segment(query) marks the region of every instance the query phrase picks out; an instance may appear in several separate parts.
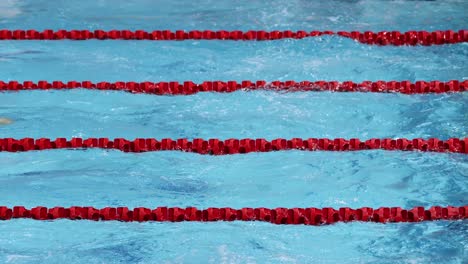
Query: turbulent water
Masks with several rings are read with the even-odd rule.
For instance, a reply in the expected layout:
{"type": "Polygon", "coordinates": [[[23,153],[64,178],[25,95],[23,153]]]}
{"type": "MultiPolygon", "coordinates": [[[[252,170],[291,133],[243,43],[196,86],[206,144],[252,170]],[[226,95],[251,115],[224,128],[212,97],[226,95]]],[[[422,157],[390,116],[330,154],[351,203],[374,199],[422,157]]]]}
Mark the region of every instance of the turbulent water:
{"type": "MultiPolygon", "coordinates": [[[[216,157],[177,152],[133,154],[101,150],[56,150],[24,153],[0,153],[0,204],[32,206],[123,206],[272,207],[327,207],[468,205],[468,158],[461,154],[421,153],[375,151],[343,153],[289,151],[216,157]]],[[[65,91],[0,92],[0,117],[14,120],[11,124],[0,126],[0,137],[113,137],[230,138],[355,137],[364,139],[374,137],[440,138],[465,137],[468,126],[468,94],[422,95],[344,93],[279,93],[262,91],[225,94],[202,93],[190,96],[159,96],[112,92],[75,90],[65,91]]],[[[353,223],[320,227],[300,226],[279,226],[263,223],[138,223],[11,220],[0,223],[0,262],[13,263],[266,263],[463,263],[467,258],[467,221],[393,224],[353,223]]],[[[369,46],[336,36],[292,40],[253,42],[217,41],[0,41],[0,80],[180,81],[231,80],[353,80],[463,80],[468,78],[468,44],[421,47],[369,46]]],[[[69,29],[169,29],[360,30],[458,30],[467,25],[468,2],[464,1],[214,1],[71,1],[0,0],[0,28],[69,29]]]]}

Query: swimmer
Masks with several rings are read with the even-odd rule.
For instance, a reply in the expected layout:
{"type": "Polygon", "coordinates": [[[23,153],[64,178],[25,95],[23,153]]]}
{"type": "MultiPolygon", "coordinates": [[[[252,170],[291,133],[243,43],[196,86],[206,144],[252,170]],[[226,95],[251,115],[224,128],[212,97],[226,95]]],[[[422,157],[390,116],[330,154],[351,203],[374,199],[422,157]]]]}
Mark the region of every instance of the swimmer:
{"type": "Polygon", "coordinates": [[[0,117],[0,125],[7,125],[12,123],[13,121],[11,119],[5,118],[0,117]]]}

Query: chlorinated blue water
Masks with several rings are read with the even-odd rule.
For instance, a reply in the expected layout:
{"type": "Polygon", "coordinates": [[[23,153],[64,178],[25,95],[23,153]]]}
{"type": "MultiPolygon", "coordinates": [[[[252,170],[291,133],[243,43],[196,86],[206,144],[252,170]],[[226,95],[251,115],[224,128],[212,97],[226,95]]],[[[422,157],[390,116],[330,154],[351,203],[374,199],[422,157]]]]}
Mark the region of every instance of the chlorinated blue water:
{"type": "MultiPolygon", "coordinates": [[[[134,154],[100,150],[59,150],[21,153],[0,153],[0,205],[61,206],[84,205],[99,207],[111,206],[284,207],[351,207],[468,205],[468,156],[459,154],[373,151],[348,153],[307,152],[293,151],[215,157],[176,152],[134,154]]],[[[14,120],[12,124],[0,127],[0,137],[108,137],[205,138],[350,137],[364,138],[378,137],[437,138],[465,137],[468,130],[468,98],[466,93],[438,95],[403,95],[399,94],[238,92],[229,94],[202,93],[190,96],[160,96],[98,91],[60,91],[0,92],[0,116],[14,120]]],[[[389,224],[353,223],[319,227],[301,226],[277,226],[266,223],[131,223],[72,221],[65,220],[40,222],[26,219],[0,222],[0,262],[11,263],[389,263],[464,263],[468,258],[468,221],[389,224]]],[[[333,37],[257,42],[209,41],[82,41],[0,41],[0,80],[180,81],[231,80],[353,80],[463,80],[468,78],[468,44],[421,47],[384,47],[363,45],[348,39],[333,37]]],[[[388,30],[415,30],[463,29],[468,23],[466,1],[118,1],[8,1],[0,2],[0,28],[69,29],[199,29],[388,30]]]]}
{"type": "Polygon", "coordinates": [[[427,1],[423,0],[406,1],[402,0],[389,1],[385,0],[339,0],[325,1],[293,0],[287,1],[273,0],[266,3],[260,0],[250,0],[220,1],[212,0],[196,1],[138,0],[134,1],[116,0],[85,0],[71,3],[67,0],[57,0],[53,2],[45,0],[6,0],[1,3],[2,25],[11,28],[29,28],[43,29],[74,28],[107,29],[124,28],[153,30],[157,28],[196,30],[203,28],[210,29],[245,30],[261,28],[271,30],[279,29],[284,30],[292,29],[299,30],[390,30],[410,30],[465,29],[467,19],[466,14],[467,2],[463,0],[427,1]]]}

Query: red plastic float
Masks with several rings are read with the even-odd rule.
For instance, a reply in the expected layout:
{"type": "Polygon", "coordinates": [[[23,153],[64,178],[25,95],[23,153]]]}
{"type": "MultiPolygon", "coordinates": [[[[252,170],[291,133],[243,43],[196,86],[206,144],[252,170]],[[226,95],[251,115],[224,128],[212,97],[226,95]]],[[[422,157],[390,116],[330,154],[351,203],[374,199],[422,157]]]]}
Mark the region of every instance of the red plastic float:
{"type": "Polygon", "coordinates": [[[139,207],[132,209],[125,207],[107,207],[100,209],[92,207],[81,207],[75,206],[67,208],[61,207],[48,208],[40,206],[29,209],[22,206],[17,206],[10,208],[0,205],[0,220],[8,220],[16,218],[27,218],[37,220],[50,220],[59,219],[80,220],[138,222],[154,221],[161,222],[180,222],[184,221],[201,222],[226,221],[258,221],[276,224],[307,225],[320,225],[357,221],[382,223],[397,222],[416,222],[440,220],[459,220],[468,218],[468,205],[458,207],[450,206],[445,207],[435,206],[428,209],[417,207],[407,210],[400,207],[382,207],[375,209],[367,207],[352,209],[347,207],[338,209],[328,208],[277,208],[273,209],[265,208],[248,208],[234,209],[229,207],[200,209],[193,207],[182,208],[176,207],[159,207],[154,209],[139,207]]]}
{"type": "Polygon", "coordinates": [[[443,140],[432,138],[427,140],[419,138],[413,139],[407,139],[403,138],[395,139],[386,138],[382,139],[371,139],[362,141],[355,138],[348,140],[341,138],[332,139],[322,138],[313,138],[303,139],[299,138],[287,139],[280,138],[269,141],[264,139],[229,139],[225,140],[213,139],[206,140],[202,139],[165,139],[159,140],[152,138],[138,138],[132,141],[122,138],[111,139],[105,138],[73,138],[69,140],[62,138],[53,139],[43,138],[36,139],[30,138],[16,139],[3,137],[0,141],[0,151],[15,152],[55,149],[86,149],[91,148],[114,149],[126,152],[171,151],[177,151],[190,152],[202,154],[223,155],[256,152],[264,152],[288,150],[319,151],[354,151],[367,150],[412,151],[437,152],[447,152],[468,154],[468,138],[454,138],[443,140]]]}
{"type": "Polygon", "coordinates": [[[97,30],[92,31],[86,30],[59,30],[55,31],[50,29],[44,30],[40,32],[35,30],[14,30],[4,29],[0,31],[0,40],[61,40],[65,39],[74,40],[86,40],[90,39],[107,40],[199,40],[239,40],[250,41],[254,40],[259,41],[283,39],[287,38],[292,39],[300,39],[308,37],[316,37],[326,35],[336,35],[354,39],[362,43],[372,45],[431,45],[452,44],[464,42],[468,42],[468,30],[462,30],[456,31],[448,30],[442,31],[442,30],[430,32],[426,31],[413,31],[401,32],[397,31],[363,32],[353,31],[349,32],[345,31],[340,31],[336,32],[330,31],[293,31],[289,30],[283,31],[265,31],[261,30],[241,31],[229,31],[221,30],[217,31],[203,30],[194,30],[190,31],[178,30],[174,31],[166,30],[156,30],[151,32],[142,30],[130,31],[132,30],[109,30],[111,31],[97,30]]]}
{"type": "Polygon", "coordinates": [[[253,81],[240,81],[242,82],[230,81],[208,81],[198,84],[191,81],[186,81],[182,83],[176,82],[100,82],[94,83],[90,81],[67,81],[69,82],[55,81],[50,82],[46,81],[33,82],[29,81],[20,82],[18,81],[0,82],[0,91],[41,90],[85,89],[96,90],[113,90],[124,91],[134,93],[142,93],[160,95],[188,95],[200,92],[212,92],[227,93],[242,90],[266,90],[290,92],[307,91],[355,92],[397,93],[410,94],[441,93],[447,93],[464,92],[468,90],[468,80],[461,81],[453,80],[445,82],[437,81],[417,81],[413,83],[409,81],[375,81],[377,82],[365,81],[358,83],[347,81],[343,82],[331,81],[303,81],[299,82],[291,81],[277,81],[267,82],[263,80],[253,81]]]}

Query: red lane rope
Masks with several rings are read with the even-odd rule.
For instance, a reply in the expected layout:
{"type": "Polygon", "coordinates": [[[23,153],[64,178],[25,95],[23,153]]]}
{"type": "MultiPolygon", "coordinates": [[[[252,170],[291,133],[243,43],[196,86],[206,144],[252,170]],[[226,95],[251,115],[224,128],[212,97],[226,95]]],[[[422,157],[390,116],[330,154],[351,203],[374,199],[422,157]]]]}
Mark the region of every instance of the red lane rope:
{"type": "Polygon", "coordinates": [[[214,92],[227,93],[242,90],[268,90],[294,92],[301,91],[321,91],[344,92],[366,92],[389,93],[417,94],[455,92],[461,92],[468,91],[468,80],[461,81],[453,80],[446,82],[436,81],[417,81],[413,83],[409,81],[375,81],[377,82],[365,81],[358,83],[347,81],[343,82],[331,81],[317,81],[313,82],[307,81],[298,82],[292,81],[277,81],[267,82],[263,80],[256,81],[244,81],[240,82],[232,81],[206,81],[200,84],[196,84],[191,81],[186,81],[182,83],[176,82],[102,82],[94,83],[90,81],[71,81],[67,82],[57,81],[48,82],[44,81],[35,82],[29,81],[20,82],[16,81],[12,81],[6,82],[0,81],[0,91],[39,90],[43,90],[54,89],[54,90],[79,88],[97,90],[113,90],[160,95],[188,95],[200,92],[214,92]]]}
{"type": "Polygon", "coordinates": [[[294,39],[300,39],[308,37],[315,37],[325,35],[337,35],[354,39],[364,44],[379,45],[430,45],[451,44],[464,42],[468,42],[468,30],[459,30],[458,32],[450,30],[429,32],[425,31],[409,31],[405,32],[393,31],[389,31],[373,32],[369,31],[363,32],[354,31],[350,32],[341,31],[337,32],[329,31],[293,31],[289,30],[283,31],[225,31],[226,30],[214,31],[206,30],[202,31],[196,30],[190,31],[178,30],[174,31],[166,30],[157,30],[152,32],[140,30],[133,31],[127,30],[112,30],[108,31],[98,30],[93,31],[85,30],[45,30],[41,32],[34,30],[12,30],[4,29],[0,31],[0,40],[60,40],[64,39],[75,40],[81,40],[96,39],[100,40],[109,39],[132,40],[185,40],[189,39],[194,40],[260,40],[273,40],[289,38],[294,39]]]}
{"type": "Polygon", "coordinates": [[[202,154],[223,155],[254,152],[265,152],[287,150],[322,151],[353,151],[378,149],[387,150],[414,151],[444,152],[461,153],[468,154],[468,138],[452,138],[444,141],[436,138],[425,140],[420,138],[412,139],[391,139],[387,138],[381,139],[371,139],[364,141],[357,139],[352,139],[348,140],[340,138],[335,139],[319,138],[312,138],[306,139],[294,138],[289,140],[285,139],[275,139],[271,141],[263,139],[228,139],[223,141],[218,139],[193,139],[192,141],[185,139],[165,139],[159,140],[152,138],[138,138],[132,141],[121,138],[117,138],[113,140],[106,138],[90,138],[86,139],[78,138],[73,138],[70,140],[63,138],[58,138],[54,140],[46,138],[35,139],[31,138],[16,139],[10,138],[4,138],[0,140],[0,151],[15,152],[55,149],[83,149],[92,148],[115,149],[127,152],[170,151],[175,150],[202,154]]]}
{"type": "Polygon", "coordinates": [[[256,221],[269,222],[275,224],[295,224],[316,225],[331,224],[339,222],[345,222],[358,221],[384,223],[391,222],[415,222],[441,220],[456,220],[468,218],[468,205],[458,207],[449,206],[445,207],[435,206],[428,209],[417,207],[407,210],[397,207],[383,207],[376,209],[365,207],[357,209],[345,208],[334,209],[330,208],[277,208],[273,209],[263,208],[244,208],[240,209],[226,208],[209,208],[202,210],[192,207],[183,208],[175,207],[160,207],[153,209],[139,207],[132,210],[127,207],[109,207],[98,209],[91,207],[72,207],[68,208],[60,207],[48,208],[40,206],[28,209],[22,206],[16,206],[12,209],[4,206],[0,206],[0,220],[8,220],[14,218],[28,218],[38,220],[49,220],[58,219],[106,221],[113,220],[127,222],[135,221],[142,222],[150,221],[169,222],[194,221],[199,222],[226,221],[256,221]]]}

